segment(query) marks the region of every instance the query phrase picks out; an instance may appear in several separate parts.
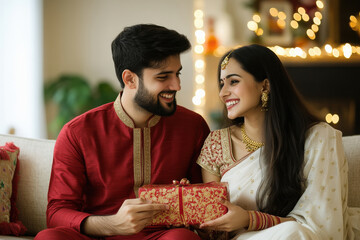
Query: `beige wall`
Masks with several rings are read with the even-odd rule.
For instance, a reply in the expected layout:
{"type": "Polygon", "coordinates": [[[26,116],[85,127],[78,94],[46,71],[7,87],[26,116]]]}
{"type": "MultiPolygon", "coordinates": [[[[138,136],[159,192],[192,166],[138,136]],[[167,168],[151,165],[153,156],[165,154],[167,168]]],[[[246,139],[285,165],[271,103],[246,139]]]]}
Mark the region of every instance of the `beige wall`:
{"type": "MultiPolygon", "coordinates": [[[[111,54],[110,45],[112,41],[123,28],[130,25],[141,23],[155,23],[178,31],[186,35],[193,43],[193,0],[133,0],[129,1],[121,0],[44,0],[44,75],[45,81],[57,77],[63,73],[74,73],[83,75],[93,83],[102,79],[107,79],[116,87],[120,87],[115,74],[111,54]]],[[[193,93],[193,73],[192,52],[190,51],[182,56],[183,71],[181,76],[182,80],[182,89],[178,95],[178,103],[189,108],[193,108],[191,100],[193,93]]]]}

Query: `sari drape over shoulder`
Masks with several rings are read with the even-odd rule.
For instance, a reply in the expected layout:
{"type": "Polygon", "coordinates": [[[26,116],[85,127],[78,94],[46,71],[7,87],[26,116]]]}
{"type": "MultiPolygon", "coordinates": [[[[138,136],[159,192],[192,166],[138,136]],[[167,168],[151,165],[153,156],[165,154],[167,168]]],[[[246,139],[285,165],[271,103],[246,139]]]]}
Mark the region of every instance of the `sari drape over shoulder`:
{"type": "MultiPolygon", "coordinates": [[[[288,216],[295,218],[297,222],[286,222],[264,230],[255,232],[247,232],[244,228],[233,234],[233,239],[333,239],[355,239],[354,231],[360,228],[360,216],[355,214],[360,210],[347,207],[347,183],[348,165],[346,160],[342,143],[342,133],[325,123],[319,123],[308,130],[305,144],[304,175],[306,182],[303,194],[288,216]]],[[[207,138],[197,162],[201,166],[208,171],[221,177],[221,182],[228,182],[231,202],[247,210],[258,210],[256,203],[256,193],[262,179],[261,163],[263,147],[257,150],[237,163],[231,152],[231,140],[229,128],[213,131],[207,138]]]]}

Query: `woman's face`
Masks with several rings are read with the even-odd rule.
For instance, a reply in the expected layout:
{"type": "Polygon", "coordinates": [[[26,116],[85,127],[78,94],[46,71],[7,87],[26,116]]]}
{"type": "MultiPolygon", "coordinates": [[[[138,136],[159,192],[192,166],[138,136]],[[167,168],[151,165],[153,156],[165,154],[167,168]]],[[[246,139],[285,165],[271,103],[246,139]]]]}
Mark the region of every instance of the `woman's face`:
{"type": "Polygon", "coordinates": [[[260,82],[256,82],[254,77],[249,73],[245,71],[242,67],[234,58],[230,58],[229,62],[225,69],[221,70],[220,79],[220,91],[219,95],[221,99],[226,106],[228,114],[228,119],[234,119],[238,117],[246,117],[250,114],[258,114],[261,110],[261,104],[260,100],[264,81],[260,82]]]}

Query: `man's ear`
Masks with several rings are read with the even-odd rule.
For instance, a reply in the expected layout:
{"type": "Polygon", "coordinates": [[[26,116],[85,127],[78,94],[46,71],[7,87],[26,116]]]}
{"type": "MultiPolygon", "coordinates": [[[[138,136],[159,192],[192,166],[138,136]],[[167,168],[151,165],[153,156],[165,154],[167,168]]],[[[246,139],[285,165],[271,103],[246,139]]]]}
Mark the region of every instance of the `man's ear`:
{"type": "Polygon", "coordinates": [[[133,72],[127,69],[125,69],[122,73],[122,78],[125,85],[127,87],[130,89],[136,89],[137,85],[137,75],[133,72]]]}
{"type": "Polygon", "coordinates": [[[270,83],[268,79],[267,78],[263,80],[262,92],[263,91],[270,92],[270,83]]]}

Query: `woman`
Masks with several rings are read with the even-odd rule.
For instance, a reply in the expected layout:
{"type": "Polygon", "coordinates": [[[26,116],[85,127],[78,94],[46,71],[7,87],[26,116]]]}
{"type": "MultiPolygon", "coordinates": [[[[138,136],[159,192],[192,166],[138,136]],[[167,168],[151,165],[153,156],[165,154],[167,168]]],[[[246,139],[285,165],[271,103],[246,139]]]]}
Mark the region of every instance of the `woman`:
{"type": "Polygon", "coordinates": [[[204,145],[197,162],[202,168],[204,182],[216,181],[229,182],[230,202],[224,201],[224,205],[228,207],[228,213],[220,218],[202,224],[199,228],[229,232],[232,239],[352,239],[353,234],[348,223],[347,202],[347,165],[342,144],[342,133],[325,123],[321,122],[306,108],[292,82],[289,78],[280,60],[270,49],[259,45],[251,45],[238,48],[229,52],[223,56],[219,64],[218,75],[220,91],[219,95],[227,110],[227,117],[233,122],[230,127],[211,132],[204,145]]]}

